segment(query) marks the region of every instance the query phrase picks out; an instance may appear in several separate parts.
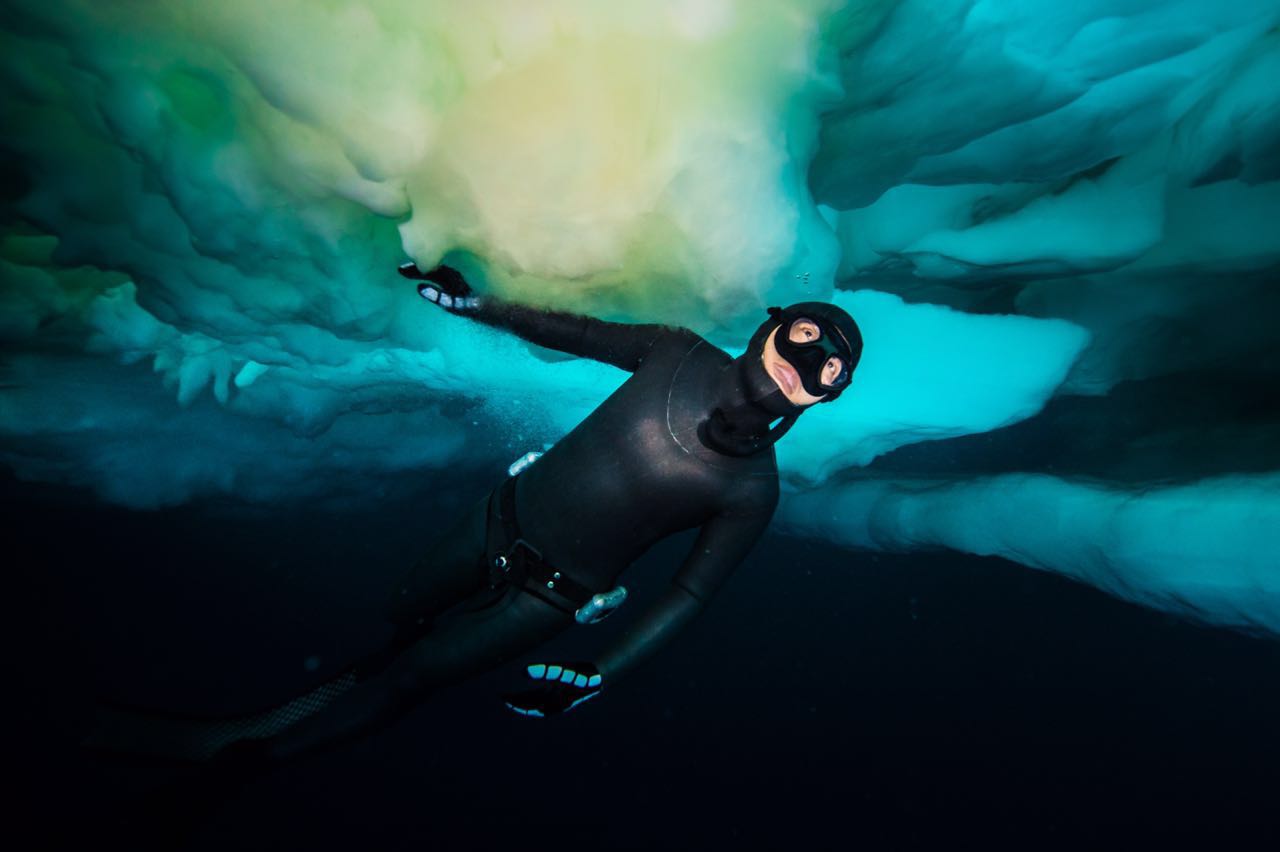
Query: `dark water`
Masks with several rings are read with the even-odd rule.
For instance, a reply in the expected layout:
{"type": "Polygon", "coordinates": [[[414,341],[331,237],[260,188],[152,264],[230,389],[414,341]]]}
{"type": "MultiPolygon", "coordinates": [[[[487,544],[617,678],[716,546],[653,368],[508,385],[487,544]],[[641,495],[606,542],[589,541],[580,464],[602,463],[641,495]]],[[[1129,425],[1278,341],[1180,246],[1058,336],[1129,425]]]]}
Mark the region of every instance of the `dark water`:
{"type": "MultiPolygon", "coordinates": [[[[1184,623],[1000,560],[944,555],[870,556],[771,535],[697,624],[658,660],[573,714],[544,722],[510,716],[495,697],[519,675],[516,665],[434,699],[390,732],[264,779],[214,811],[189,842],[192,849],[600,849],[937,847],[966,840],[1027,847],[1200,842],[1275,849],[1280,770],[1280,643],[1184,623]]],[[[280,701],[368,650],[383,636],[377,612],[389,583],[429,540],[432,516],[453,514],[487,489],[487,481],[463,477],[341,513],[296,507],[250,513],[222,504],[143,514],[104,508],[85,496],[6,479],[2,487],[14,630],[10,641],[12,777],[22,792],[9,803],[53,845],[127,843],[138,834],[139,802],[178,776],[166,770],[103,763],[77,752],[69,737],[94,694],[132,703],[206,712],[251,710],[280,701]]],[[[628,577],[641,599],[657,590],[690,540],[655,549],[628,577]]],[[[622,624],[573,631],[545,652],[551,657],[584,658],[622,624]]]]}

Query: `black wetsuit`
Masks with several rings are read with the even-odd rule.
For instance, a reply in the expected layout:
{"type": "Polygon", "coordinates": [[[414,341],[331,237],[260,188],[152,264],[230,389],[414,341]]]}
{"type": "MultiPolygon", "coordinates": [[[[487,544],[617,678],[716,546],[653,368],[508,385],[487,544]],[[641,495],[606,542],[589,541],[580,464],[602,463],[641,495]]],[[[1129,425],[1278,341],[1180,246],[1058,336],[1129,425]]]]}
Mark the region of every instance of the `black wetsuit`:
{"type": "MultiPolygon", "coordinates": [[[[732,358],[691,331],[664,326],[620,324],[506,304],[484,305],[475,319],[510,330],[533,343],[612,364],[633,374],[574,429],[518,477],[515,507],[522,532],[552,566],[597,591],[614,586],[622,572],[657,541],[682,530],[702,527],[695,546],[674,576],[666,604],[645,619],[650,632],[706,602],[752,547],[768,524],[779,495],[773,447],[748,457],[727,456],[703,444],[698,428],[724,399],[732,397],[737,385],[726,373],[732,358]]],[[[406,589],[403,617],[438,605],[439,589],[421,577],[419,587],[406,589]]],[[[613,653],[609,669],[625,668],[624,654],[613,653]]]]}
{"type": "MultiPolygon", "coordinates": [[[[732,410],[742,420],[744,390],[732,357],[687,329],[648,324],[620,324],[487,299],[469,316],[541,346],[614,365],[633,374],[576,427],[517,478],[515,506],[521,532],[551,566],[596,592],[610,589],[630,564],[660,539],[699,526],[696,542],[657,603],[636,619],[620,642],[595,658],[606,685],[649,656],[698,613],[755,544],[770,522],[780,492],[773,446],[743,457],[714,450],[699,430],[715,409],[732,410]]],[[[408,575],[393,593],[392,618],[405,627],[460,604],[462,612],[427,633],[326,710],[276,738],[275,752],[283,756],[378,726],[438,688],[527,652],[574,623],[571,616],[528,593],[509,587],[498,602],[472,611],[466,601],[485,601],[491,578],[485,532],[494,523],[495,501],[488,498],[475,506],[408,575]]],[[[761,412],[746,428],[766,432],[772,415],[761,412]]]]}
{"type": "MultiPolygon", "coordinates": [[[[486,299],[470,317],[546,347],[608,363],[633,374],[583,421],[517,478],[515,503],[520,531],[549,564],[596,593],[611,588],[625,569],[657,541],[679,531],[701,527],[695,543],[661,598],[635,621],[620,642],[595,658],[606,686],[656,650],[699,611],[756,543],[770,521],[780,493],[772,444],[745,456],[714,450],[701,428],[716,409],[733,412],[741,432],[766,433],[775,415],[743,405],[745,390],[733,358],[689,330],[658,325],[613,323],[486,299]]],[[[274,759],[309,752],[388,724],[431,692],[532,650],[574,623],[571,615],[516,587],[499,588],[495,602],[487,545],[497,511],[491,494],[443,534],[394,591],[390,618],[401,626],[399,645],[280,708],[220,724],[216,736],[189,737],[186,751],[204,758],[237,741],[257,740],[274,759]]]]}

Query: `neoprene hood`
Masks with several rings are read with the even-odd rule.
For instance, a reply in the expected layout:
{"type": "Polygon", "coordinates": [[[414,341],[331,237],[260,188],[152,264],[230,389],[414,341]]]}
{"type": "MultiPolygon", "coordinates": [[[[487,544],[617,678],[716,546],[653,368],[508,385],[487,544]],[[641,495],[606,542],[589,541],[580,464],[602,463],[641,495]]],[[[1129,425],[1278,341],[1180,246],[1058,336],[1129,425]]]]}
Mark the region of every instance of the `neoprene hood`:
{"type": "Polygon", "coordinates": [[[788,431],[806,407],[792,403],[763,367],[764,342],[775,328],[784,329],[774,339],[775,348],[796,370],[806,391],[829,402],[839,397],[848,384],[862,353],[862,336],[856,323],[847,312],[835,305],[821,302],[803,302],[785,308],[769,307],[769,317],[752,335],[745,351],[728,368],[719,403],[704,427],[704,441],[719,451],[738,456],[751,455],[772,445],[788,431]],[[798,319],[809,319],[818,326],[820,333],[816,340],[796,344],[789,339],[790,325],[798,319]],[[821,385],[822,366],[833,356],[839,357],[844,365],[832,386],[821,385]]]}

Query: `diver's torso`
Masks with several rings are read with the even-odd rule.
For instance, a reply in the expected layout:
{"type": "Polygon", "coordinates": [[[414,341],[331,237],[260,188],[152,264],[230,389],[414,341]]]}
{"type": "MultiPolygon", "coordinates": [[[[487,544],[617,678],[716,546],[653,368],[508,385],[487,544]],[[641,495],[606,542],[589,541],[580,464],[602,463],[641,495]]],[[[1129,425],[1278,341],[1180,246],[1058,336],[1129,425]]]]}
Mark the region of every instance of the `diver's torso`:
{"type": "Polygon", "coordinates": [[[519,477],[517,493],[517,513],[523,535],[542,551],[547,561],[582,581],[602,585],[612,584],[620,572],[655,542],[678,531],[701,525],[724,508],[757,494],[776,495],[776,464],[772,448],[745,459],[722,455],[702,445],[697,436],[697,425],[711,414],[715,380],[731,358],[689,331],[675,330],[660,337],[635,373],[573,430],[519,477]]]}

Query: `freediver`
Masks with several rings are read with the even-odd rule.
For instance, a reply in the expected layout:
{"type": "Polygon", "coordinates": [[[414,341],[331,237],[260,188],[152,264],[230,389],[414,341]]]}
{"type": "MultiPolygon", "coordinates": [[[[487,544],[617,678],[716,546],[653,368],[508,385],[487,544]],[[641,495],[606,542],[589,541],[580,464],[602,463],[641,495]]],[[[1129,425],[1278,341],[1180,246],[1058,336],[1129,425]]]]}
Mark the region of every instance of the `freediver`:
{"type": "Polygon", "coordinates": [[[529,652],[576,623],[590,623],[608,614],[626,594],[616,583],[625,569],[658,541],[683,530],[700,528],[691,550],[660,599],[592,663],[549,661],[526,667],[531,688],[505,698],[509,708],[525,716],[552,716],[591,698],[657,651],[698,614],[766,530],[779,497],[774,443],[814,404],[834,402],[848,386],[863,350],[859,327],[845,311],[829,303],[805,302],[782,309],[773,307],[736,360],[689,329],[652,324],[625,324],[529,307],[474,293],[459,271],[444,265],[425,272],[408,262],[398,269],[433,306],[509,332],[540,346],[610,364],[633,374],[580,424],[526,468],[509,477],[461,518],[397,584],[389,606],[397,637],[385,651],[277,709],[204,727],[197,737],[181,736],[186,753],[199,759],[251,755],[255,764],[274,763],[319,750],[391,724],[433,692],[529,652]]]}

